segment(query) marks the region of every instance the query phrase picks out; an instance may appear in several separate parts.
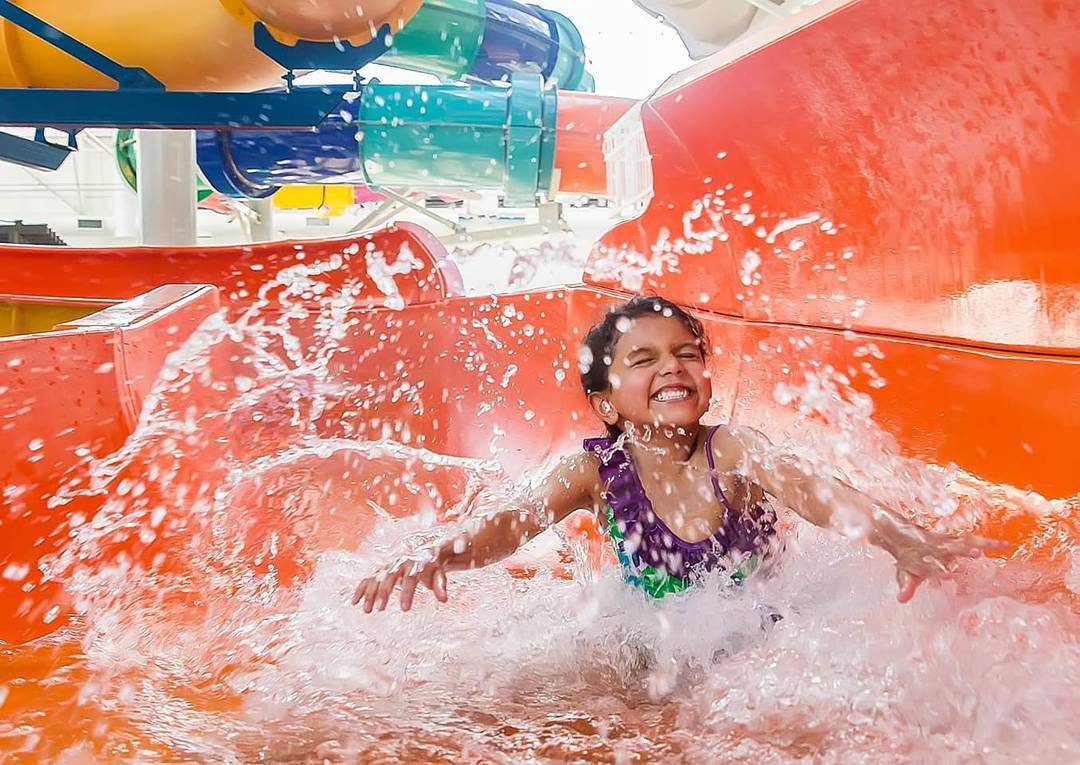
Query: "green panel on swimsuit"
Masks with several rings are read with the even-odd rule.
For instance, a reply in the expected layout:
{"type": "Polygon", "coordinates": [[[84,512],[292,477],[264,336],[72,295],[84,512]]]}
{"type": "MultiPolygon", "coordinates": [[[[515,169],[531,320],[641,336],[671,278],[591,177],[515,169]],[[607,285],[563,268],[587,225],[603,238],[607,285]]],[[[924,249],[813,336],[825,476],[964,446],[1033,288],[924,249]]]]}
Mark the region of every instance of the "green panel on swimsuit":
{"type": "MultiPolygon", "coordinates": [[[[669,594],[683,592],[691,586],[692,582],[659,570],[647,564],[635,565],[625,551],[625,538],[615,521],[613,508],[608,503],[605,507],[605,516],[607,532],[612,539],[616,554],[624,573],[626,581],[641,589],[653,598],[661,598],[669,594]]],[[[743,565],[733,571],[730,576],[736,584],[741,584],[748,574],[756,568],[760,557],[755,553],[748,558],[743,565]]]]}

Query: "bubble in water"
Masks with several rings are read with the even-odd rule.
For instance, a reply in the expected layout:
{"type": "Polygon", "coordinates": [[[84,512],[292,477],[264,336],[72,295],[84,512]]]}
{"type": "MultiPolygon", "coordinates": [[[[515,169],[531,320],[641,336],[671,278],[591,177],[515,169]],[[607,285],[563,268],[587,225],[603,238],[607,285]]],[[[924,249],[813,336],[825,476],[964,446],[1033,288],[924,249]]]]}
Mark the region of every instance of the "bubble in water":
{"type": "Polygon", "coordinates": [[[586,374],[590,369],[594,361],[593,353],[589,347],[582,345],[578,351],[578,368],[581,374],[586,374]]]}

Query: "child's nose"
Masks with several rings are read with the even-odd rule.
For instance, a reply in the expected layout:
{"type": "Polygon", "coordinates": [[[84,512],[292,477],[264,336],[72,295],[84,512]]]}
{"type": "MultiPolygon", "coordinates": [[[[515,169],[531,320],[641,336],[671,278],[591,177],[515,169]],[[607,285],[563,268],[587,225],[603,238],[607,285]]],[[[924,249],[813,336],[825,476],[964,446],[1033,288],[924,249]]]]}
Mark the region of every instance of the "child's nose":
{"type": "Polygon", "coordinates": [[[685,371],[682,361],[675,356],[667,356],[664,360],[661,366],[661,374],[673,374],[685,371]]]}

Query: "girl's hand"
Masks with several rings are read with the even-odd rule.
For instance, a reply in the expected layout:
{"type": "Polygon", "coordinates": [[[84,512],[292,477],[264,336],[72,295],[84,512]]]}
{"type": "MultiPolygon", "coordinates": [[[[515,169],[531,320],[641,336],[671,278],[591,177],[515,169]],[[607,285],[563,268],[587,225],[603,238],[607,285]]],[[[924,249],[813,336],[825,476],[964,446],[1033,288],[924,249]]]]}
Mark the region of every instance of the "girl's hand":
{"type": "Polygon", "coordinates": [[[352,601],[353,605],[363,604],[364,612],[370,614],[373,610],[384,611],[390,596],[396,586],[400,585],[400,606],[402,611],[410,611],[417,586],[421,584],[431,590],[439,602],[447,602],[445,569],[442,564],[436,560],[422,561],[411,559],[399,563],[381,573],[362,580],[354,593],[352,601]]]}
{"type": "Polygon", "coordinates": [[[919,585],[930,576],[953,570],[960,558],[977,558],[988,552],[1003,552],[1011,546],[1008,542],[975,536],[955,538],[919,529],[906,529],[894,537],[886,547],[896,560],[898,591],[897,599],[901,604],[910,601],[919,585]]]}

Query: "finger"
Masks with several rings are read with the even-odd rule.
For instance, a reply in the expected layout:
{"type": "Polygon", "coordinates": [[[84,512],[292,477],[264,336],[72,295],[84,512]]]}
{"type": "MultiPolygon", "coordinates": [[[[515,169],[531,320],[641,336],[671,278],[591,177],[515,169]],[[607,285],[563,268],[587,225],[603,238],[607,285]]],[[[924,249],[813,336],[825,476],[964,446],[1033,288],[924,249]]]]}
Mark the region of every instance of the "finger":
{"type": "Polygon", "coordinates": [[[977,557],[981,554],[992,552],[1004,553],[1013,547],[1012,543],[1005,540],[994,539],[986,537],[974,537],[969,540],[969,548],[971,549],[973,557],[977,557]]]}
{"type": "Polygon", "coordinates": [[[369,594],[368,599],[370,609],[369,613],[376,610],[381,611],[385,609],[386,602],[401,575],[400,571],[395,569],[384,574],[378,581],[369,594]]]}
{"type": "Polygon", "coordinates": [[[385,579],[382,585],[380,585],[376,599],[375,608],[380,611],[385,611],[390,596],[400,580],[404,576],[404,572],[398,569],[385,579]]]}
{"type": "Polygon", "coordinates": [[[368,595],[372,588],[373,583],[377,582],[377,579],[370,577],[362,581],[358,587],[353,599],[354,605],[362,605],[366,608],[368,595]]]}
{"type": "Polygon", "coordinates": [[[364,596],[371,580],[369,578],[361,581],[354,592],[351,603],[355,606],[359,604],[364,596]]]}
{"type": "Polygon", "coordinates": [[[378,578],[371,580],[364,597],[364,612],[370,614],[372,612],[375,601],[375,597],[378,591],[379,586],[382,580],[378,578]]]}
{"type": "Polygon", "coordinates": [[[442,567],[437,567],[433,575],[431,588],[436,598],[439,602],[444,603],[448,601],[446,586],[446,577],[445,572],[442,567]]]}
{"type": "Polygon", "coordinates": [[[419,581],[419,577],[415,575],[409,575],[402,579],[400,597],[400,606],[402,611],[409,611],[412,606],[417,585],[419,581]]]}
{"type": "Polygon", "coordinates": [[[912,599],[919,584],[923,581],[921,577],[916,576],[906,570],[898,569],[897,574],[898,591],[897,598],[898,602],[903,603],[907,603],[912,599]]]}
{"type": "Polygon", "coordinates": [[[988,553],[994,552],[999,553],[1004,552],[1012,547],[1009,542],[981,537],[967,537],[952,540],[946,548],[950,555],[958,557],[973,558],[978,558],[988,553]]]}

